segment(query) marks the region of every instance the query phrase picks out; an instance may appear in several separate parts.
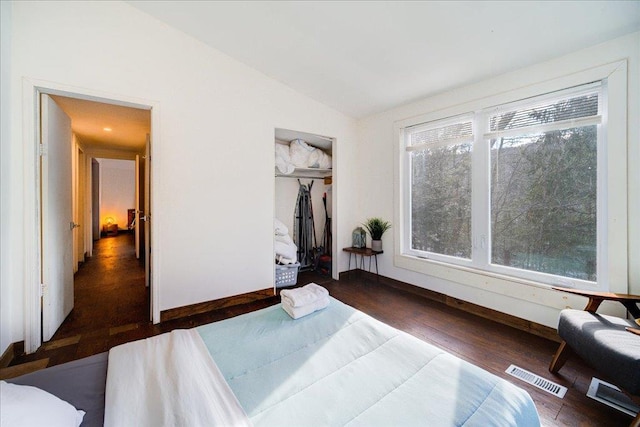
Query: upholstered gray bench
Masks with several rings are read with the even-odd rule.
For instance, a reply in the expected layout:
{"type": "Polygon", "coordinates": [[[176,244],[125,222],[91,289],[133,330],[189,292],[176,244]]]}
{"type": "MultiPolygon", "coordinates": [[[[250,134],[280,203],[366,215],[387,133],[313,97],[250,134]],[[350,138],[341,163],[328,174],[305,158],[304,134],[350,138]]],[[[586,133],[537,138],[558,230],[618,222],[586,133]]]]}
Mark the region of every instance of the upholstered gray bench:
{"type": "MultiPolygon", "coordinates": [[[[584,310],[566,309],[561,311],[558,326],[558,334],[563,340],[548,369],[553,373],[557,373],[571,355],[575,354],[579,356],[591,366],[605,375],[607,379],[631,395],[640,395],[640,327],[635,321],[617,317],[597,314],[596,311],[602,301],[607,300],[613,300],[622,303],[634,318],[640,318],[640,310],[637,305],[640,300],[640,296],[572,290],[559,288],[555,289],[588,297],[589,301],[584,310]]],[[[631,426],[640,426],[640,414],[632,421],[631,426]]]]}

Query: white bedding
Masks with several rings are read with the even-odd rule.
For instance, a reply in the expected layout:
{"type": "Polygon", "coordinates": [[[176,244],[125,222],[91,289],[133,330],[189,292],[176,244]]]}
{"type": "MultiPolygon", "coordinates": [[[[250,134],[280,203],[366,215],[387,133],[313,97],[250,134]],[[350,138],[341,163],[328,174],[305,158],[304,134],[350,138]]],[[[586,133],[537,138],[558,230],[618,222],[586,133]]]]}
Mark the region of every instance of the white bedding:
{"type": "Polygon", "coordinates": [[[251,423],[211,357],[199,334],[194,330],[176,330],[169,333],[115,347],[110,350],[105,399],[105,426],[131,426],[134,419],[137,426],[249,426],[251,423]]]}
{"type": "Polygon", "coordinates": [[[504,380],[427,343],[378,321],[332,298],[329,307],[294,321],[278,305],[189,330],[177,331],[114,348],[110,352],[106,393],[105,426],[182,426],[251,425],[270,427],[329,426],[356,426],[539,427],[540,421],[534,404],[527,392],[504,380]]]}
{"type": "Polygon", "coordinates": [[[196,328],[233,391],[255,427],[346,426],[513,427],[540,427],[540,421],[533,401],[527,392],[504,380],[425,342],[376,320],[369,316],[330,297],[332,301],[327,308],[293,321],[278,305],[196,328]]]}

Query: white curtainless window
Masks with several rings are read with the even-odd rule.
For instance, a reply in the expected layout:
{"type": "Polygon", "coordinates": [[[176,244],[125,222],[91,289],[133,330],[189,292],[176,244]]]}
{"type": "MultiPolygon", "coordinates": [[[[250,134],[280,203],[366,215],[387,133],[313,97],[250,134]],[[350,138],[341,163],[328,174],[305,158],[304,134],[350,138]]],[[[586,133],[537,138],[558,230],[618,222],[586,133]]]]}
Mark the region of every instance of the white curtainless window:
{"type": "Polygon", "coordinates": [[[606,94],[604,82],[597,82],[461,115],[409,126],[402,129],[405,147],[403,226],[406,230],[402,250],[404,254],[476,268],[510,276],[552,284],[565,281],[596,284],[602,261],[598,250],[599,244],[606,239],[606,228],[600,226],[606,215],[598,189],[603,188],[606,178],[603,134],[606,94]]]}
{"type": "Polygon", "coordinates": [[[597,278],[598,208],[597,200],[599,127],[601,123],[601,86],[597,86],[527,101],[519,105],[502,108],[488,114],[489,131],[484,137],[490,148],[490,173],[491,196],[490,207],[491,263],[498,265],[596,282],[597,278]]]}

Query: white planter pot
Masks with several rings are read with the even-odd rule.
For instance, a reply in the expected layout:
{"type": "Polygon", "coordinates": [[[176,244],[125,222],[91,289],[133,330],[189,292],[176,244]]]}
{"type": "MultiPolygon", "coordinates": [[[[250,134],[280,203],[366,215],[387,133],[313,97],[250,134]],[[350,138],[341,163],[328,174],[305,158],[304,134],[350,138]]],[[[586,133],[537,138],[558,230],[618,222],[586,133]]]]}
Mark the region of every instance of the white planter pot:
{"type": "Polygon", "coordinates": [[[380,240],[372,240],[371,249],[375,251],[382,251],[382,241],[380,240]]]}

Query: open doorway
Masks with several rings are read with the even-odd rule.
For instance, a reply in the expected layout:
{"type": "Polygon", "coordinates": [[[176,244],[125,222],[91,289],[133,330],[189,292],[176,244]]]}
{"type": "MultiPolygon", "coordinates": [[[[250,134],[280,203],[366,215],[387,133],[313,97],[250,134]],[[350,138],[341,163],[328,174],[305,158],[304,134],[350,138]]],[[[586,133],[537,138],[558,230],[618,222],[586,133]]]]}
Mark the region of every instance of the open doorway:
{"type": "MultiPolygon", "coordinates": [[[[150,219],[153,205],[153,193],[151,183],[154,179],[150,153],[151,145],[157,148],[160,123],[160,105],[155,101],[120,95],[112,95],[90,89],[70,86],[47,81],[23,78],[24,154],[24,211],[37,213],[25,216],[25,226],[23,232],[25,248],[25,296],[24,300],[25,324],[25,352],[29,354],[39,349],[43,341],[43,318],[44,296],[47,292],[47,283],[43,283],[43,273],[49,268],[44,257],[42,236],[46,234],[43,223],[47,209],[43,200],[43,183],[41,171],[48,158],[47,145],[42,142],[42,100],[46,94],[116,106],[130,107],[134,110],[142,110],[151,116],[151,130],[146,140],[147,152],[146,178],[150,188],[147,199],[150,208],[144,213],[147,218],[145,226],[150,232],[145,235],[151,245],[151,230],[155,232],[156,227],[150,219]]],[[[150,279],[149,287],[150,293],[151,318],[154,323],[160,323],[160,304],[159,285],[155,279],[157,275],[157,266],[150,260],[145,264],[150,273],[145,276],[150,279]]],[[[69,231],[71,225],[75,225],[70,214],[59,229],[69,231]]],[[[92,154],[86,150],[85,159],[105,156],[92,154]]],[[[159,245],[154,241],[154,253],[160,253],[159,245]]],[[[83,230],[92,229],[84,224],[83,230]]],[[[147,256],[152,255],[149,250],[147,256]]],[[[96,147],[96,151],[102,150],[96,147]]]]}
{"type": "Polygon", "coordinates": [[[120,106],[107,103],[53,95],[52,100],[70,117],[73,136],[72,179],[73,221],[77,226],[73,231],[74,309],[61,325],[58,336],[74,332],[126,328],[138,323],[148,322],[150,318],[150,301],[145,254],[144,228],[146,223],[141,220],[150,181],[144,179],[146,153],[150,150],[151,115],[149,110],[120,106]]]}
{"type": "Polygon", "coordinates": [[[136,330],[150,321],[150,293],[145,280],[144,242],[140,251],[135,238],[143,238],[137,230],[136,218],[137,196],[145,193],[136,189],[140,181],[136,176],[138,168],[135,160],[91,158],[91,225],[92,231],[91,256],[84,256],[73,276],[74,307],[53,337],[53,341],[75,337],[78,342],[78,357],[87,355],[95,349],[86,349],[81,338],[91,336],[92,347],[101,342],[106,346],[119,334],[136,330]],[[97,335],[103,339],[96,340],[97,335]]]}

